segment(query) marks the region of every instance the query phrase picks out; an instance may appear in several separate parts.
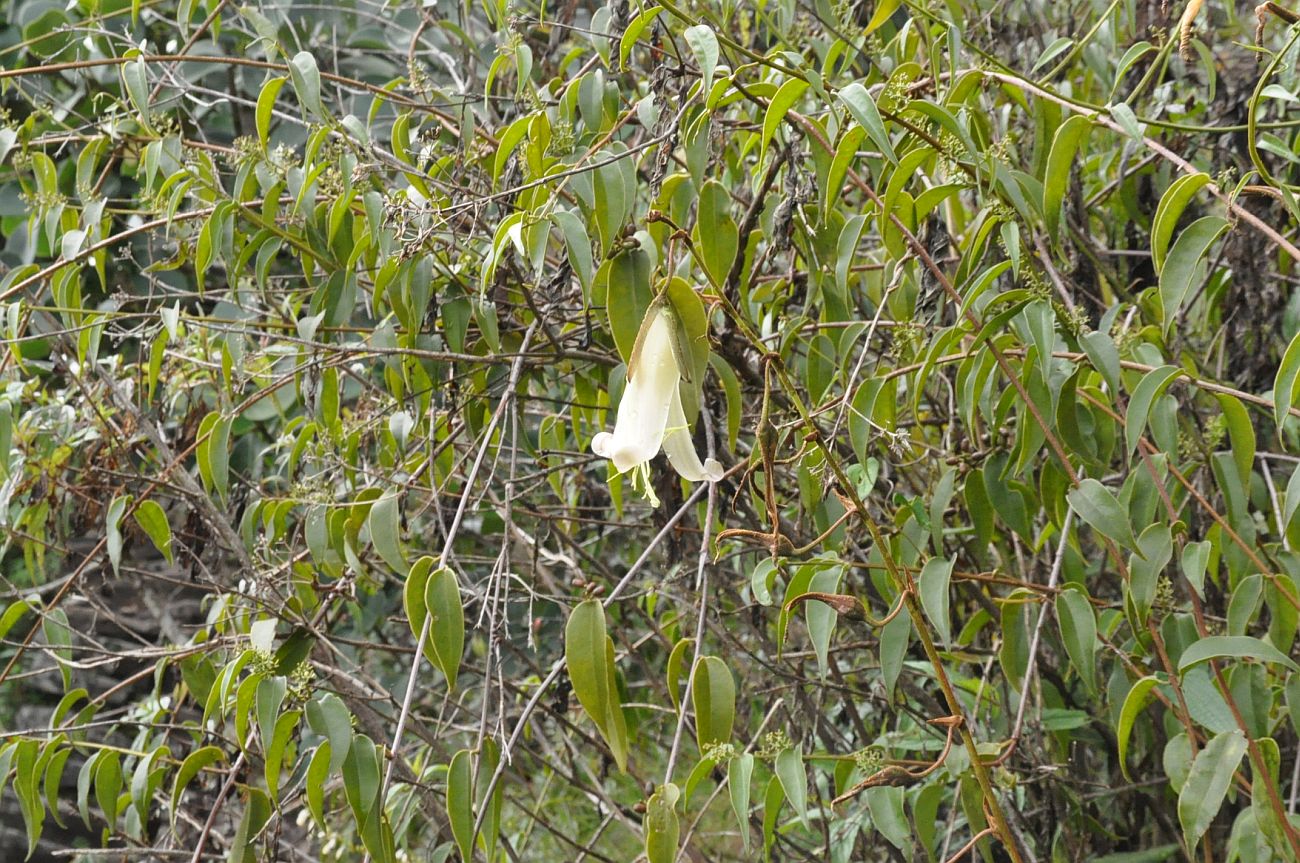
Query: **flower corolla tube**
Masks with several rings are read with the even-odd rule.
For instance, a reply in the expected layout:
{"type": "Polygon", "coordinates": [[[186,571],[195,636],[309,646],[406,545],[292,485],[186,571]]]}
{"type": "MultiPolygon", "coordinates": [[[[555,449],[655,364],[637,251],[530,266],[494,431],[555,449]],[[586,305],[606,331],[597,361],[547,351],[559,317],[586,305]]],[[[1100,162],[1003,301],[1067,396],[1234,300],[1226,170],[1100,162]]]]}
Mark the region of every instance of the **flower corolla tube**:
{"type": "Polygon", "coordinates": [[[690,481],[719,481],[723,475],[722,465],[712,457],[701,461],[693,446],[679,391],[683,360],[677,344],[675,316],[667,304],[657,303],[651,307],[639,334],[627,371],[627,382],[618,410],[614,431],[598,433],[591,442],[594,453],[612,461],[619,472],[636,471],[642,480],[648,479],[648,463],[662,449],[678,474],[690,481]]]}

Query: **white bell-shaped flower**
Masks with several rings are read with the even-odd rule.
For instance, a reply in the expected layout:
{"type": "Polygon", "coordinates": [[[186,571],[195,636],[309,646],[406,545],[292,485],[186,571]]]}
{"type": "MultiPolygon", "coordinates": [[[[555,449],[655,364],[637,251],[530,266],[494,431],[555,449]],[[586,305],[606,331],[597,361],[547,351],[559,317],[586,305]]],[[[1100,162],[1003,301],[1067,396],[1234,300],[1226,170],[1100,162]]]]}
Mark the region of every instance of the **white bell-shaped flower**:
{"type": "Polygon", "coordinates": [[[675,332],[676,322],[669,305],[657,303],[651,307],[639,334],[627,371],[627,383],[620,403],[613,433],[603,432],[593,437],[592,448],[595,453],[611,460],[620,473],[639,469],[642,474],[648,471],[648,463],[662,448],[673,467],[683,478],[692,481],[718,481],[725,473],[720,463],[711,457],[702,463],[693,447],[678,388],[683,376],[675,332]]]}

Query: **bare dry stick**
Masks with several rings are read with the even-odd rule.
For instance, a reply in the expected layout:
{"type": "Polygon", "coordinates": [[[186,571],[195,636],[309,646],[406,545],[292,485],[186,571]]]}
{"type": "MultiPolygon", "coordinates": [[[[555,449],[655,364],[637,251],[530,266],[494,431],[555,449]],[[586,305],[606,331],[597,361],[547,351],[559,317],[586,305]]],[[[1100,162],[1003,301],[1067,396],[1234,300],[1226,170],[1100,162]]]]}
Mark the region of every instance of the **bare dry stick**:
{"type": "MultiPolygon", "coordinates": [[[[538,326],[536,318],[524,334],[518,357],[512,366],[505,390],[498,405],[482,435],[482,441],[471,469],[465,480],[459,502],[447,535],[438,563],[439,568],[445,567],[471,497],[470,493],[491,442],[494,431],[513,399],[529,343],[538,326]]],[[[398,757],[401,740],[410,712],[419,667],[430,632],[432,615],[426,614],[412,662],[410,674],[394,734],[389,761],[379,791],[381,806],[398,757]]]]}

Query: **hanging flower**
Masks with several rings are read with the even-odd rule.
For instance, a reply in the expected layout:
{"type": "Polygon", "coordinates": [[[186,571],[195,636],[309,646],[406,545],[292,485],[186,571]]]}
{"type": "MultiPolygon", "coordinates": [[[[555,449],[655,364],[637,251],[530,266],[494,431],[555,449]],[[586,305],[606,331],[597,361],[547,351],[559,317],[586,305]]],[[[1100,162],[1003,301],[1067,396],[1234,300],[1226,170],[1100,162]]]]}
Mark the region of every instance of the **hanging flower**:
{"type": "Polygon", "coordinates": [[[634,471],[633,482],[640,481],[649,494],[649,462],[662,448],[676,472],[687,480],[716,482],[723,476],[723,467],[712,457],[701,463],[693,446],[678,387],[683,379],[683,353],[678,346],[675,315],[667,303],[657,301],[651,307],[641,328],[628,365],[626,386],[620,403],[613,433],[603,432],[593,437],[592,448],[595,453],[611,460],[620,473],[634,471]]]}

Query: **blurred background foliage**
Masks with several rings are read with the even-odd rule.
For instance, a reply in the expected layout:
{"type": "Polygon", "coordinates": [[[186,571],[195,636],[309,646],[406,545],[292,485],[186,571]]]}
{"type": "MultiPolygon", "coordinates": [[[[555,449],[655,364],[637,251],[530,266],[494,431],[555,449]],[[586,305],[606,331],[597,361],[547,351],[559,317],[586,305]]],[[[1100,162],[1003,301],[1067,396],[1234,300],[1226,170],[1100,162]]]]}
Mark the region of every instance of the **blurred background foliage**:
{"type": "Polygon", "coordinates": [[[1300,859],[1299,422],[1297,14],[1278,4],[983,0],[547,0],[0,0],[0,850],[5,860],[689,860],[1280,861],[1300,859]],[[685,483],[659,458],[638,489],[589,447],[615,420],[637,331],[656,296],[667,297],[690,347],[681,393],[695,446],[727,470],[719,483],[685,483]]]}

